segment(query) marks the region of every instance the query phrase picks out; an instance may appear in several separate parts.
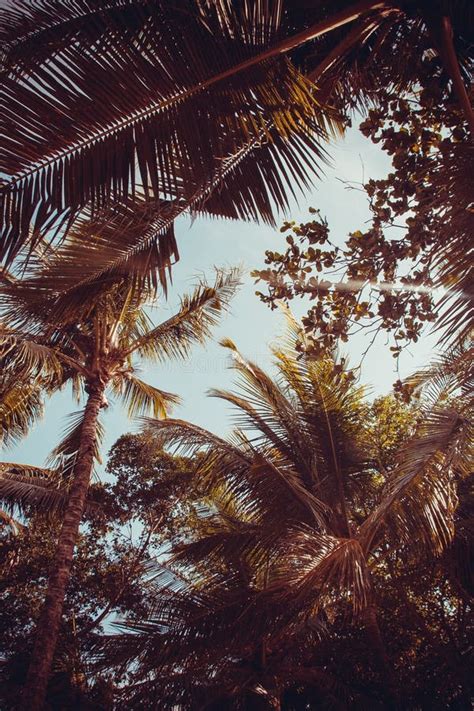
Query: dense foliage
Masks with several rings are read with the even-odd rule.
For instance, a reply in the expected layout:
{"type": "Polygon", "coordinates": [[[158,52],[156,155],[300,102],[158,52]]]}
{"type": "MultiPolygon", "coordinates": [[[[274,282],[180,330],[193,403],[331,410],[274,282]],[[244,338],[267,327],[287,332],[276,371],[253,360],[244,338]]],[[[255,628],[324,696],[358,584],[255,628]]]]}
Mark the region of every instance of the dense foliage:
{"type": "Polygon", "coordinates": [[[228,343],[236,355],[235,367],[241,377],[238,393],[214,392],[235,405],[237,431],[226,441],[192,424],[168,419],[152,424],[160,440],[176,446],[184,453],[202,452],[194,475],[203,483],[201,513],[185,540],[175,546],[171,562],[157,563],[152,612],[145,621],[126,620],[126,634],[111,636],[99,653],[99,668],[131,667],[134,671],[120,697],[123,707],[196,708],[315,708],[320,704],[340,708],[383,708],[401,704],[402,708],[465,708],[471,692],[468,670],[472,660],[469,640],[473,624],[469,580],[463,573],[472,561],[472,476],[470,472],[472,399],[465,390],[460,356],[453,373],[440,376],[436,369],[422,375],[427,391],[415,410],[388,396],[369,405],[362,398],[361,389],[326,360],[309,359],[284,345],[274,350],[279,376],[273,381],[254,363],[248,362],[228,343]],[[461,501],[456,510],[456,491],[461,501]]]}
{"type": "Polygon", "coordinates": [[[474,159],[474,150],[468,127],[464,122],[440,67],[437,56],[425,58],[421,63],[420,84],[415,90],[401,95],[391,86],[377,92],[376,103],[360,126],[360,130],[391,157],[393,169],[385,179],[370,180],[362,187],[370,208],[371,218],[369,227],[355,230],[341,246],[340,235],[334,243],[330,235],[330,227],[319,210],[311,209],[313,217],[306,223],[285,222],[280,231],[288,234],[286,251],[266,251],[266,268],[254,272],[254,276],[268,285],[267,293],[258,292],[262,300],[274,308],[278,302],[301,298],[310,302],[304,325],[313,352],[334,348],[340,340],[347,341],[351,334],[366,328],[372,339],[381,330],[390,334],[392,354],[397,357],[405,345],[418,341],[424,325],[435,322],[446,340],[468,338],[473,322],[472,291],[473,287],[472,236],[474,229],[474,211],[471,170],[474,159]]]}
{"type": "MultiPolygon", "coordinates": [[[[466,709],[472,689],[470,681],[472,620],[473,489],[469,465],[472,458],[472,376],[469,353],[457,351],[411,379],[420,394],[417,405],[407,406],[391,395],[368,403],[353,378],[329,361],[301,355],[293,345],[305,335],[291,319],[292,336],[274,350],[280,376],[275,381],[231,347],[241,382],[240,393],[215,392],[236,406],[238,431],[227,441],[181,420],[148,421],[144,434],[122,436],[111,450],[107,467],[110,483],[94,486],[90,494],[91,507],[80,537],[47,698],[50,709],[83,708],[237,709],[386,708],[394,703],[408,709],[466,709]],[[169,455],[162,446],[177,445],[185,457],[169,455]]],[[[3,633],[2,704],[12,709],[24,679],[27,654],[53,554],[58,519],[31,511],[14,536],[4,527],[1,586],[7,614],[0,618],[3,633]]]]}
{"type": "Polygon", "coordinates": [[[472,421],[472,270],[474,119],[472,100],[474,13],[470,0],[267,0],[5,0],[0,8],[1,155],[0,166],[0,443],[6,447],[26,436],[42,413],[44,401],[68,384],[80,405],[46,466],[0,462],[0,705],[7,710],[146,708],[169,711],[360,709],[454,710],[471,708],[473,558],[472,421]],[[226,439],[168,415],[179,398],[139,378],[138,362],[186,358],[194,344],[205,342],[240,283],[238,270],[218,271],[214,284],[201,281],[172,317],[154,325],[148,308],[167,291],[173,263],[180,258],[174,223],[183,213],[277,224],[280,212],[321,173],[331,138],[342,134],[358,111],[364,117],[359,129],[391,157],[393,171],[362,186],[372,216],[369,225],[334,243],[321,205],[306,223],[284,222],[288,248],[266,252],[266,268],[253,273],[269,287],[259,298],[288,312],[289,335],[275,347],[272,374],[249,361],[226,338],[240,382],[236,392],[212,391],[236,409],[235,429],[226,439]],[[371,402],[337,349],[356,331],[390,334],[393,357],[422,337],[427,323],[439,330],[444,353],[389,394],[371,402]],[[90,483],[101,454],[101,415],[111,393],[122,400],[131,416],[151,414],[140,435],[123,435],[111,450],[104,483],[90,483]],[[310,309],[300,326],[284,306],[302,296],[310,309]]]}
{"type": "MultiPolygon", "coordinates": [[[[108,628],[117,614],[139,619],[150,612],[149,586],[143,583],[150,563],[166,542],[178,539],[192,519],[192,462],[184,458],[171,456],[146,435],[123,435],[110,451],[107,468],[109,483],[93,485],[90,496],[94,503],[90,508],[77,545],[73,575],[67,593],[59,640],[48,690],[47,703],[52,709],[75,708],[99,709],[111,707],[118,677],[94,673],[90,664],[90,652],[95,636],[108,628]]],[[[39,617],[47,583],[47,571],[53,565],[55,545],[60,529],[60,518],[53,514],[44,515],[27,508],[23,521],[14,532],[3,526],[0,550],[0,593],[2,600],[0,615],[1,640],[0,653],[0,704],[3,709],[15,709],[19,694],[24,683],[33,640],[34,624],[39,617]]]]}

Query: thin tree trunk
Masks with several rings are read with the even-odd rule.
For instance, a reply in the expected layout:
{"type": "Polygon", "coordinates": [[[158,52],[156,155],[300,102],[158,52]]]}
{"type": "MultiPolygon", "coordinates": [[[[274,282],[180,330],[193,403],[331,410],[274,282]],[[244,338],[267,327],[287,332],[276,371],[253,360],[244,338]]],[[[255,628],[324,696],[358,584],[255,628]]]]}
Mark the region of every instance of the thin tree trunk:
{"type": "Polygon", "coordinates": [[[453,40],[453,30],[451,21],[448,16],[437,16],[427,15],[424,19],[429,29],[436,49],[443,63],[445,69],[453,84],[453,89],[468,125],[471,136],[471,140],[474,140],[474,111],[470,99],[468,91],[464,83],[456,51],[453,40]]]}
{"type": "Polygon", "coordinates": [[[27,711],[39,711],[43,708],[50,672],[58,638],[66,591],[70,578],[74,551],[78,537],[79,527],[84,511],[94,460],[97,423],[105,389],[104,385],[100,384],[91,389],[85,410],[76,465],[74,469],[74,479],[64,514],[63,522],[48,582],[48,588],[42,612],[37,626],[35,643],[29,667],[26,684],[22,700],[22,710],[27,711]]]}
{"type": "Polygon", "coordinates": [[[453,83],[453,86],[459,102],[469,126],[471,137],[474,141],[474,113],[466,87],[463,81],[453,41],[453,28],[449,17],[443,16],[441,20],[442,56],[447,71],[453,83]]]}
{"type": "Polygon", "coordinates": [[[393,670],[379,626],[375,607],[372,605],[364,611],[363,618],[363,623],[372,652],[379,668],[379,672],[387,691],[386,699],[388,708],[393,710],[397,708],[397,691],[396,682],[393,670]]]}

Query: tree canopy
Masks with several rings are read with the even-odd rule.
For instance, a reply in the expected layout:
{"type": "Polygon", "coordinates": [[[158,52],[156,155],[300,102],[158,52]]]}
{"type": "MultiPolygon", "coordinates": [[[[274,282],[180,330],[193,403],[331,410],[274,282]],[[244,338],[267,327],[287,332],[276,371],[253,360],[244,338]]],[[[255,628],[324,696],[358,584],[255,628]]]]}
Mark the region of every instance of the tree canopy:
{"type": "Polygon", "coordinates": [[[0,84],[2,92],[0,182],[0,444],[7,449],[29,434],[52,396],[69,386],[79,411],[70,414],[64,434],[52,432],[47,462],[0,461],[0,705],[8,711],[147,709],[176,711],[449,710],[472,708],[473,554],[473,274],[472,270],[474,121],[472,100],[474,9],[466,0],[60,0],[5,0],[0,9],[0,84]],[[215,280],[200,278],[172,315],[156,323],[153,308],[167,297],[180,251],[176,222],[181,215],[283,225],[264,261],[251,276],[265,285],[260,301],[285,313],[288,331],[271,347],[272,367],[246,358],[229,337],[222,340],[237,376],[236,389],[214,388],[209,394],[233,410],[230,429],[223,420],[217,433],[175,416],[180,400],[161,379],[163,364],[188,358],[193,348],[207,343],[242,281],[240,268],[215,269],[215,280]],[[310,219],[299,224],[288,215],[290,205],[323,177],[334,141],[357,119],[361,132],[391,158],[388,176],[346,185],[367,201],[371,220],[334,239],[323,204],[309,208],[310,219]],[[365,332],[368,350],[382,331],[395,358],[432,328],[439,334],[437,355],[375,400],[346,356],[356,332],[365,332]],[[114,397],[140,425],[140,434],[121,434],[104,465],[102,414],[114,397]],[[288,308],[300,297],[309,309],[300,323],[288,308]],[[140,375],[141,363],[154,364],[156,372],[140,375]]]}

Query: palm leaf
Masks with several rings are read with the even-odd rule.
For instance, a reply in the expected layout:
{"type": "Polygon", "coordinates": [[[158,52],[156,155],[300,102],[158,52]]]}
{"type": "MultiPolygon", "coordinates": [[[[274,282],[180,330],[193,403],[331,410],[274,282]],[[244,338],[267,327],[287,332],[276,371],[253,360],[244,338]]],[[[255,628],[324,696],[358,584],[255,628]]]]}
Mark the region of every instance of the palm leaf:
{"type": "Polygon", "coordinates": [[[4,371],[0,377],[0,443],[4,446],[8,447],[27,435],[31,427],[43,414],[43,403],[40,383],[29,380],[20,380],[16,374],[8,374],[4,371]]]}
{"type": "MultiPolygon", "coordinates": [[[[328,510],[324,503],[302,486],[300,478],[294,468],[280,463],[273,452],[256,451],[248,440],[242,435],[233,442],[222,439],[194,425],[178,420],[167,419],[159,422],[147,420],[147,426],[164,446],[177,448],[180,453],[190,455],[200,452],[201,457],[194,473],[202,493],[208,502],[209,510],[206,516],[205,529],[212,532],[195,545],[194,557],[199,550],[213,551],[213,555],[220,555],[224,551],[233,556],[240,554],[254,560],[260,559],[276,546],[287,525],[286,521],[294,517],[317,525],[325,530],[329,516],[328,510]],[[285,500],[285,517],[281,508],[281,500],[285,500]]],[[[186,557],[192,550],[186,549],[186,557]]]]}
{"type": "Polygon", "coordinates": [[[217,272],[215,283],[212,287],[203,282],[197,287],[192,295],[183,297],[179,311],[173,316],[135,340],[128,349],[128,354],[137,353],[143,357],[159,360],[167,358],[182,358],[187,356],[191,347],[195,343],[202,343],[210,333],[211,329],[217,322],[219,317],[228,306],[231,299],[240,283],[240,270],[234,269],[226,273],[221,271],[217,272]]]}
{"type": "Polygon", "coordinates": [[[156,291],[159,285],[166,291],[167,282],[166,272],[179,257],[173,227],[173,207],[159,200],[146,200],[141,192],[122,204],[116,204],[98,214],[86,209],[72,224],[66,239],[58,253],[47,259],[41,275],[44,289],[52,289],[61,295],[71,290],[77,298],[87,296],[88,291],[95,295],[105,280],[112,281],[125,277],[131,282],[144,283],[147,288],[156,291]]]}
{"type": "Polygon", "coordinates": [[[308,528],[304,528],[291,535],[291,545],[282,551],[281,562],[277,565],[272,585],[291,605],[304,606],[309,614],[314,614],[320,606],[327,605],[331,593],[337,593],[338,605],[343,600],[349,601],[352,605],[355,614],[360,614],[370,603],[372,595],[372,588],[363,550],[356,539],[341,539],[318,533],[308,528]]]}
{"type": "MultiPolygon", "coordinates": [[[[291,135],[315,136],[314,147],[324,130],[317,123],[320,110],[313,96],[312,86],[281,54],[282,48],[272,48],[271,59],[264,68],[260,66],[266,56],[248,58],[258,48],[215,31],[197,15],[184,27],[180,17],[165,4],[141,3],[120,27],[112,12],[101,15],[99,34],[87,53],[80,41],[89,42],[80,30],[74,40],[59,48],[45,63],[22,69],[20,82],[13,67],[3,80],[8,100],[8,141],[4,171],[8,177],[3,184],[3,215],[8,225],[2,255],[10,260],[29,236],[27,232],[31,224],[33,244],[40,236],[40,232],[66,223],[89,202],[97,208],[112,200],[123,200],[132,195],[136,185],[135,164],[147,196],[150,189],[168,199],[192,194],[227,156],[241,149],[253,137],[260,137],[262,129],[272,124],[284,139],[291,135]],[[30,139],[28,127],[35,124],[35,141],[30,139]],[[214,75],[214,66],[222,70],[214,75]]],[[[62,8],[60,2],[55,9],[60,17],[62,8]]]]}
{"type": "Polygon", "coordinates": [[[448,349],[437,358],[432,360],[427,366],[405,379],[404,383],[420,397],[425,411],[443,399],[446,400],[458,398],[468,399],[472,397],[474,386],[474,370],[473,365],[474,349],[462,343],[448,349]]]}
{"type": "Polygon", "coordinates": [[[169,412],[169,408],[181,401],[179,397],[173,394],[158,389],[146,383],[135,376],[135,375],[130,374],[120,379],[113,388],[114,392],[120,396],[128,410],[128,416],[131,417],[138,415],[150,414],[155,418],[165,418],[169,412]]]}
{"type": "MultiPolygon", "coordinates": [[[[53,450],[50,455],[48,463],[56,470],[61,471],[64,478],[69,478],[73,473],[75,463],[80,446],[85,409],[69,414],[69,423],[65,430],[63,439],[53,450]]],[[[104,428],[98,420],[95,432],[94,455],[94,460],[101,464],[100,449],[100,445],[104,435],[104,428]]]]}
{"type": "Polygon", "coordinates": [[[62,375],[62,367],[58,352],[53,348],[40,342],[35,336],[12,330],[8,328],[1,328],[0,333],[0,341],[1,355],[3,367],[7,367],[15,371],[17,377],[37,377],[41,375],[45,383],[49,381],[60,380],[62,375]]]}
{"type": "Polygon", "coordinates": [[[63,508],[67,501],[67,491],[64,487],[62,478],[58,471],[20,464],[3,462],[0,465],[0,499],[10,512],[17,510],[21,513],[27,511],[31,507],[41,512],[53,512],[63,508]]]}
{"type": "Polygon", "coordinates": [[[255,445],[268,444],[293,466],[305,488],[333,507],[339,506],[344,498],[343,488],[349,476],[363,468],[363,461],[356,445],[361,438],[360,417],[362,410],[362,390],[354,386],[351,380],[345,377],[343,369],[335,369],[335,363],[327,359],[316,361],[303,356],[299,358],[295,346],[295,335],[300,333],[300,326],[292,321],[287,348],[273,350],[281,377],[276,383],[255,364],[244,359],[229,340],[222,343],[234,352],[234,367],[241,376],[239,394],[213,390],[210,394],[222,398],[235,405],[237,412],[236,425],[253,431],[252,441],[255,445]],[[294,347],[290,357],[289,343],[294,347]]]}
{"type": "Polygon", "coordinates": [[[466,474],[471,460],[472,430],[468,414],[438,407],[427,413],[412,438],[405,444],[397,460],[397,465],[387,484],[385,494],[380,504],[362,525],[360,533],[361,544],[366,552],[377,545],[382,527],[387,526],[390,532],[413,549],[422,552],[429,550],[439,555],[451,541],[454,533],[454,513],[457,505],[455,481],[455,473],[460,472],[466,474]]]}
{"type": "Polygon", "coordinates": [[[182,420],[169,418],[164,420],[145,418],[145,429],[159,440],[171,447],[181,452],[183,456],[192,456],[198,452],[203,451],[210,454],[219,451],[232,460],[232,466],[239,467],[246,467],[251,465],[253,457],[233,444],[194,424],[182,420]]]}
{"type": "MultiPolygon", "coordinates": [[[[383,2],[354,2],[333,15],[317,2],[302,15],[291,3],[185,3],[183,8],[149,0],[113,0],[104,6],[85,0],[73,3],[57,0],[51,5],[22,1],[5,10],[0,25],[0,35],[3,39],[5,88],[10,100],[6,117],[8,141],[4,184],[6,235],[4,255],[8,260],[28,240],[27,225],[34,223],[32,242],[54,224],[68,224],[81,207],[92,201],[96,208],[112,199],[127,199],[136,187],[135,158],[141,183],[170,200],[189,200],[190,192],[202,191],[208,177],[216,174],[216,165],[242,150],[250,139],[261,141],[273,128],[285,142],[293,135],[307,143],[303,154],[319,157],[318,139],[325,136],[325,119],[329,118],[329,128],[337,127],[329,112],[319,104],[329,97],[350,106],[368,100],[382,81],[401,89],[416,83],[415,62],[406,61],[407,56],[418,58],[434,47],[429,32],[431,17],[422,11],[406,13],[383,2]],[[323,84],[317,93],[282,55],[295,49],[294,59],[323,84]],[[356,27],[346,33],[344,25],[361,18],[356,27]]],[[[468,2],[458,2],[449,8],[465,78],[469,78],[469,65],[462,60],[467,56],[472,16],[468,2]]],[[[240,185],[243,192],[250,186],[249,196],[241,201],[247,215],[271,211],[268,200],[252,199],[253,170],[240,185]]],[[[265,175],[277,205],[285,200],[274,168],[265,175]]],[[[299,160],[288,150],[292,170],[297,171],[299,160]]]]}

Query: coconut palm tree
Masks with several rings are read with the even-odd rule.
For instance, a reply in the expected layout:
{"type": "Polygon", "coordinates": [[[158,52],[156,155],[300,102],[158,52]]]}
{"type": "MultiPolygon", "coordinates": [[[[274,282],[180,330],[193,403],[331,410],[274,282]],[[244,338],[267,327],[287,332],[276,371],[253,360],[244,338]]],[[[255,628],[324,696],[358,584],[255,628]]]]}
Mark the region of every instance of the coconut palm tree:
{"type": "MultiPolygon", "coordinates": [[[[81,275],[82,267],[95,258],[92,244],[73,245],[69,240],[61,250],[48,258],[32,258],[28,273],[19,281],[11,280],[3,285],[0,295],[2,314],[1,342],[4,368],[27,382],[36,379],[49,395],[70,383],[77,397],[86,394],[85,408],[73,416],[64,439],[54,452],[54,469],[59,472],[67,490],[62,527],[42,615],[39,622],[24,703],[25,709],[41,708],[57,638],[65,591],[71,572],[73,554],[95,460],[98,456],[101,432],[99,413],[108,405],[107,392],[121,399],[131,416],[147,412],[161,418],[178,398],[143,381],[137,374],[137,359],[159,363],[171,358],[185,358],[193,344],[202,342],[209,334],[237,287],[240,275],[235,271],[218,272],[213,286],[202,281],[191,295],[183,297],[178,312],[158,325],[154,325],[145,308],[156,296],[162,263],[156,264],[156,247],[133,257],[126,271],[123,265],[112,274],[76,288],[71,287],[72,275],[81,275]],[[136,277],[138,269],[142,276],[138,287],[136,277]]],[[[34,497],[34,489],[16,477],[16,485],[18,497],[34,497]]],[[[9,476],[7,498],[14,497],[15,479],[9,476]]],[[[15,417],[15,401],[12,413],[5,412],[6,419],[15,417]]],[[[20,428],[25,426],[25,409],[22,413],[20,428]]]]}
{"type": "Polygon", "coordinates": [[[161,440],[187,454],[204,451],[196,472],[209,499],[204,500],[202,522],[193,539],[177,548],[170,564],[159,569],[153,617],[140,623],[124,622],[125,633],[111,638],[103,653],[108,664],[133,662],[135,682],[124,694],[126,705],[139,708],[148,699],[160,698],[163,708],[195,708],[225,708],[229,700],[256,694],[270,708],[280,708],[282,693],[305,683],[317,695],[345,695],[353,704],[362,703],[357,691],[340,689],[326,669],[315,666],[312,650],[333,630],[337,634],[350,615],[365,631],[379,678],[383,680],[382,703],[396,706],[396,680],[378,622],[374,569],[383,570],[387,554],[396,548],[410,561],[439,555],[449,547],[454,535],[457,482],[469,475],[472,395],[460,397],[452,382],[440,391],[427,383],[418,423],[389,466],[383,466],[369,435],[363,393],[340,363],[312,359],[294,349],[294,340],[304,338],[298,325],[292,320],[291,344],[274,350],[278,376],[274,381],[258,365],[243,358],[228,340],[241,381],[239,393],[212,392],[235,406],[237,429],[230,439],[222,439],[192,424],[173,419],[148,423],[161,440]],[[372,507],[364,495],[370,490],[372,507]]]}
{"type": "Polygon", "coordinates": [[[469,40],[473,17],[468,1],[441,4],[368,0],[338,3],[335,10],[317,1],[301,8],[298,3],[276,0],[270,3],[181,0],[174,4],[153,0],[113,0],[105,5],[94,0],[36,2],[32,0],[18,0],[1,11],[0,32],[3,47],[2,82],[7,104],[3,113],[5,144],[1,186],[3,233],[0,255],[7,264],[24,248],[55,234],[61,236],[87,205],[97,212],[115,202],[132,200],[139,185],[148,199],[151,191],[158,221],[171,220],[186,210],[212,216],[273,219],[274,207],[284,208],[295,187],[305,187],[325,156],[320,143],[343,125],[331,106],[370,101],[379,83],[392,84],[401,90],[416,82],[414,56],[437,52],[442,58],[471,128],[474,122],[465,83],[469,81],[469,40]]]}

